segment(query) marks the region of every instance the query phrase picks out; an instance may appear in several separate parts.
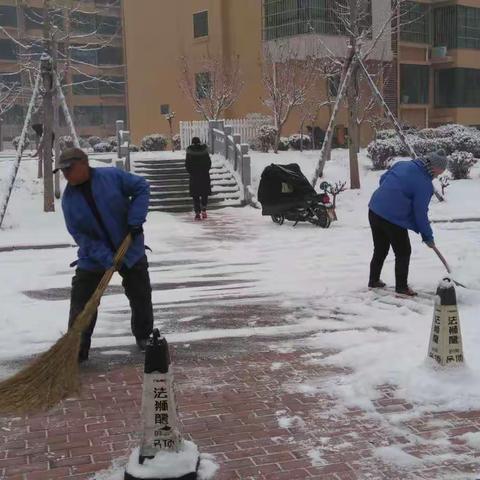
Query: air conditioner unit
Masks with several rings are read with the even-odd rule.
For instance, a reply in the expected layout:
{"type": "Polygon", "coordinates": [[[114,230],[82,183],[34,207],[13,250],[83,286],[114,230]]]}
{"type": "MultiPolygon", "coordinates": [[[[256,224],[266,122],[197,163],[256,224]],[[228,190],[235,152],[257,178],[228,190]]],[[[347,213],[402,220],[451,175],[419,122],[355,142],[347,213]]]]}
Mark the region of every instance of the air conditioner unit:
{"type": "Polygon", "coordinates": [[[438,47],[433,47],[431,53],[431,58],[442,58],[447,56],[447,47],[445,46],[436,46],[438,47]]]}

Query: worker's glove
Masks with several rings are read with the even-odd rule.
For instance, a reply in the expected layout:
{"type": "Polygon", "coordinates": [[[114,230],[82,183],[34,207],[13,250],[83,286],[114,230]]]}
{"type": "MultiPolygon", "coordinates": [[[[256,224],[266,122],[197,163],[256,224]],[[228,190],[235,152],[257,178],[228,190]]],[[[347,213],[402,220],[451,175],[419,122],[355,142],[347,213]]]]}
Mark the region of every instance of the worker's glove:
{"type": "Polygon", "coordinates": [[[135,226],[129,225],[128,228],[128,232],[131,234],[132,238],[133,239],[142,234],[143,234],[143,229],[142,225],[139,225],[135,226]]]}
{"type": "Polygon", "coordinates": [[[430,248],[434,248],[435,246],[435,242],[432,240],[428,240],[430,241],[425,241],[425,244],[430,248]]]}

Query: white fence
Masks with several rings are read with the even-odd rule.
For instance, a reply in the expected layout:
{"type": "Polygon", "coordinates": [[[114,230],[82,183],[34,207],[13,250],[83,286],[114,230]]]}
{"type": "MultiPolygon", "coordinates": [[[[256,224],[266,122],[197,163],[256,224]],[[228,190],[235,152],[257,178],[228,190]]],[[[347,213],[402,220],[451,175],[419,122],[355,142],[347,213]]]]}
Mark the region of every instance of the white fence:
{"type": "MultiPolygon", "coordinates": [[[[204,143],[208,143],[208,139],[209,125],[208,121],[181,121],[180,126],[181,148],[186,149],[191,143],[191,139],[196,136],[204,143]]],[[[242,141],[245,143],[249,143],[256,138],[259,125],[258,121],[254,121],[247,119],[229,119],[224,121],[226,126],[232,127],[232,133],[241,135],[242,141]]]]}

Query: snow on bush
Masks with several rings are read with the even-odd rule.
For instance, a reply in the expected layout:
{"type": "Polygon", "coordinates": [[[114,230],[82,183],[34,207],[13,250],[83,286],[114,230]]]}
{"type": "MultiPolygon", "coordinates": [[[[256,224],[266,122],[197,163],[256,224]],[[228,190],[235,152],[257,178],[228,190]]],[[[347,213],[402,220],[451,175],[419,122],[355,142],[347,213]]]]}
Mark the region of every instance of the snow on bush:
{"type": "Polygon", "coordinates": [[[111,152],[112,151],[112,147],[110,143],[103,141],[101,142],[96,144],[93,148],[94,152],[99,153],[111,152]]]}
{"type": "Polygon", "coordinates": [[[167,138],[161,134],[156,133],[145,136],[142,140],[141,143],[141,149],[144,151],[162,151],[166,149],[167,143],[167,138]]]}
{"type": "Polygon", "coordinates": [[[289,148],[289,138],[287,137],[281,137],[279,141],[278,148],[279,151],[287,151],[289,148]]]}
{"type": "MultiPolygon", "coordinates": [[[[449,155],[455,152],[469,152],[475,157],[480,157],[480,131],[474,128],[455,124],[450,124],[435,128],[429,128],[421,130],[417,132],[411,131],[406,136],[408,141],[418,156],[422,156],[437,150],[442,149],[449,155]]],[[[376,170],[388,168],[390,158],[398,156],[409,156],[409,151],[402,143],[394,130],[385,130],[377,132],[377,140],[370,143],[367,148],[368,153],[372,161],[373,169],[376,170]]]]}
{"type": "Polygon", "coordinates": [[[308,135],[294,134],[289,137],[289,144],[293,150],[308,149],[311,147],[311,139],[308,135]],[[302,137],[303,139],[303,147],[302,144],[302,137]]]}
{"type": "Polygon", "coordinates": [[[472,153],[463,151],[454,151],[448,158],[448,165],[447,167],[450,172],[452,176],[453,180],[465,179],[469,178],[471,168],[476,164],[477,160],[472,153]]]}
{"type": "Polygon", "coordinates": [[[111,136],[104,140],[112,146],[112,150],[117,147],[118,147],[118,141],[116,136],[111,136]]]}
{"type": "Polygon", "coordinates": [[[59,138],[59,146],[61,151],[63,151],[66,149],[75,147],[74,146],[74,142],[73,137],[69,136],[62,136],[60,137],[59,138]]]}
{"type": "Polygon", "coordinates": [[[274,126],[268,125],[262,125],[259,129],[257,138],[260,149],[263,153],[268,153],[270,149],[274,147],[275,139],[277,134],[277,130],[274,126]]]}
{"type": "Polygon", "coordinates": [[[129,151],[132,152],[139,152],[140,150],[140,149],[137,145],[133,144],[129,144],[129,151]]]}
{"type": "MultiPolygon", "coordinates": [[[[15,150],[17,150],[20,140],[20,136],[16,136],[12,141],[13,147],[14,145],[15,150]]],[[[30,143],[28,136],[26,136],[25,139],[23,149],[24,150],[29,147],[30,143]]]]}
{"type": "Polygon", "coordinates": [[[100,137],[96,136],[92,136],[87,139],[88,143],[92,148],[99,143],[103,142],[102,141],[102,139],[100,137]]]}
{"type": "Polygon", "coordinates": [[[179,134],[175,134],[172,138],[173,144],[175,150],[180,150],[181,148],[181,138],[179,134]]]}

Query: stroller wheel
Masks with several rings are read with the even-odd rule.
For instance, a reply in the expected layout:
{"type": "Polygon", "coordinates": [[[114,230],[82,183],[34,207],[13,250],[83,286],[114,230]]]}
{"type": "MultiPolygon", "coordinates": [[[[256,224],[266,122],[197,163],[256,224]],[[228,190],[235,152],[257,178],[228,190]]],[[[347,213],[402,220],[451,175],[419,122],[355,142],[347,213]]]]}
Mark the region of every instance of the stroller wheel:
{"type": "Polygon", "coordinates": [[[281,225],[284,223],[285,219],[284,215],[278,214],[276,215],[271,215],[271,218],[273,222],[279,225],[281,225]]]}
{"type": "Polygon", "coordinates": [[[319,209],[316,209],[317,220],[316,224],[322,228],[328,228],[331,224],[331,220],[326,209],[322,208],[317,208],[319,209]]]}

